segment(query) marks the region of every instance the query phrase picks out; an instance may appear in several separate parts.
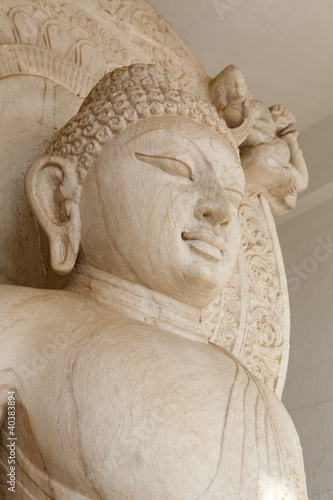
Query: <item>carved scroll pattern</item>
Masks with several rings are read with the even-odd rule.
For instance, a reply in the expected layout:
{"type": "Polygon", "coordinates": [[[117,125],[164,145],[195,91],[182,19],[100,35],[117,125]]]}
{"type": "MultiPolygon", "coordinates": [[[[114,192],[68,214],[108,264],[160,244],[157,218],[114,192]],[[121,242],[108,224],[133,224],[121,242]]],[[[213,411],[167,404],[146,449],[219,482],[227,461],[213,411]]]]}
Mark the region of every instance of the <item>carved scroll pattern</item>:
{"type": "Polygon", "coordinates": [[[202,320],[206,322],[208,329],[211,334],[209,338],[210,342],[215,343],[220,346],[231,352],[234,351],[240,328],[241,320],[241,302],[239,299],[241,291],[241,282],[238,263],[232,276],[224,290],[222,295],[203,310],[202,316],[202,320]]]}
{"type": "Polygon", "coordinates": [[[173,72],[179,79],[183,86],[203,99],[209,100],[208,87],[209,78],[198,64],[191,52],[177,34],[157,12],[143,0],[137,2],[113,0],[92,0],[88,8],[76,0],[71,3],[52,0],[36,0],[28,2],[13,0],[4,0],[0,7],[0,77],[12,74],[39,74],[50,78],[57,83],[64,84],[77,95],[84,97],[99,79],[114,68],[136,62],[155,62],[173,72]]]}
{"type": "Polygon", "coordinates": [[[266,383],[270,388],[274,389],[280,365],[280,361],[284,344],[283,306],[280,282],[272,240],[260,202],[255,195],[247,200],[246,208],[241,211],[241,217],[243,229],[243,246],[246,259],[249,282],[249,313],[243,347],[242,358],[245,365],[251,367],[251,371],[266,383]]]}
{"type": "Polygon", "coordinates": [[[110,10],[131,26],[132,36],[131,41],[133,50],[132,59],[132,63],[139,62],[151,62],[161,65],[175,75],[183,86],[198,97],[204,100],[210,101],[208,86],[210,79],[206,74],[191,51],[171,26],[144,0],[137,0],[134,5],[133,0],[93,0],[106,10],[110,10]]]}
{"type": "Polygon", "coordinates": [[[38,74],[49,77],[58,83],[66,82],[68,87],[75,93],[84,97],[94,84],[107,72],[116,67],[131,63],[130,37],[126,26],[121,26],[121,21],[115,17],[106,30],[101,22],[94,20],[77,5],[49,0],[36,0],[32,3],[19,2],[8,0],[0,6],[0,38],[2,58],[2,64],[0,70],[0,76],[23,73],[38,74]]]}
{"type": "Polygon", "coordinates": [[[180,38],[174,29],[166,22],[164,18],[160,15],[144,0],[137,0],[134,2],[131,0],[93,0],[107,11],[110,11],[131,25],[139,32],[149,34],[150,39],[181,57],[191,61],[198,67],[198,62],[188,47],[180,38]]]}

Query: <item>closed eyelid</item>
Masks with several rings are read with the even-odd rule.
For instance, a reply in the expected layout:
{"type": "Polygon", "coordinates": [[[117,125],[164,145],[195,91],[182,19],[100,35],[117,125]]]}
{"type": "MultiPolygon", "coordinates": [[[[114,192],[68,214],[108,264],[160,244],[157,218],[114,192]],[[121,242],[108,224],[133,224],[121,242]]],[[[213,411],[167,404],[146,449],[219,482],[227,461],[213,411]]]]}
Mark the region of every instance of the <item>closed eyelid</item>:
{"type": "Polygon", "coordinates": [[[182,177],[193,180],[193,177],[191,169],[186,163],[178,159],[171,157],[167,156],[149,155],[141,153],[136,152],[134,154],[137,159],[158,168],[163,171],[171,175],[182,177]]]}

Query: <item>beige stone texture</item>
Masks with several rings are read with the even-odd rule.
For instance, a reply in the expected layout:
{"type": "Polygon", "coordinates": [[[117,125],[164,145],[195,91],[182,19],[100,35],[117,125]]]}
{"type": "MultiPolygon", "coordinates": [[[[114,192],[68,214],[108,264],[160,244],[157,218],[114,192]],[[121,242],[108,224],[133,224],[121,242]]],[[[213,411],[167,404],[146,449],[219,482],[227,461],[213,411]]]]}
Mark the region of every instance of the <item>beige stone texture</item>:
{"type": "MultiPolygon", "coordinates": [[[[47,256],[48,244],[27,206],[22,181],[29,163],[44,152],[52,137],[77,110],[90,89],[106,72],[116,67],[136,62],[156,63],[172,72],[184,88],[209,103],[209,78],[181,39],[157,12],[144,1],[92,0],[86,2],[66,1],[55,3],[50,0],[26,1],[6,0],[0,5],[1,45],[0,84],[2,95],[2,113],[7,119],[2,121],[2,136],[0,181],[1,201],[0,224],[3,229],[0,239],[0,279],[2,283],[62,289],[66,281],[53,273],[47,256]],[[101,57],[104,61],[99,70],[91,63],[92,59],[97,62],[101,57]],[[18,140],[12,130],[14,121],[18,140]]],[[[265,196],[248,193],[239,210],[242,244],[237,262],[223,293],[202,311],[202,316],[209,321],[212,339],[240,359],[261,380],[280,396],[284,385],[289,351],[289,307],[285,274],[273,218],[265,196]]]]}
{"type": "MultiPolygon", "coordinates": [[[[11,458],[15,453],[15,494],[18,499],[194,499],[307,499],[301,448],[292,422],[279,399],[285,378],[288,352],[289,316],[286,280],[272,213],[271,185],[253,189],[256,180],[249,181],[241,144],[248,139],[254,151],[263,143],[251,143],[251,133],[258,125],[251,114],[233,128],[210,100],[209,79],[180,38],[146,2],[96,0],[79,3],[41,1],[19,3],[7,0],[1,6],[0,21],[4,38],[0,47],[0,91],[7,97],[2,108],[6,126],[0,184],[3,226],[1,267],[0,394],[1,423],[0,474],[1,499],[13,498],[5,479],[11,458]],[[99,82],[82,103],[82,98],[102,76],[99,82]]],[[[290,169],[298,170],[294,157],[299,151],[295,142],[290,148],[290,169]]],[[[273,168],[271,184],[281,189],[273,168]]],[[[259,157],[264,161],[270,153],[271,144],[259,157]]]]}

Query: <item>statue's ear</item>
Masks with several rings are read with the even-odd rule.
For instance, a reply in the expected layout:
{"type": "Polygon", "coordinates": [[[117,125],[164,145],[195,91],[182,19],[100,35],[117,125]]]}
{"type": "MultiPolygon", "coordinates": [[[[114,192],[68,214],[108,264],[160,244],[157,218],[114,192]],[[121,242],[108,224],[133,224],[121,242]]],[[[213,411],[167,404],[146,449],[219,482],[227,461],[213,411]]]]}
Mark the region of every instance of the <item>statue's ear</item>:
{"type": "Polygon", "coordinates": [[[81,228],[79,206],[81,187],[78,183],[75,166],[70,159],[57,156],[44,156],[31,163],[25,178],[25,189],[28,200],[35,216],[47,235],[49,241],[51,258],[51,265],[55,273],[59,275],[65,275],[71,272],[74,266],[79,249],[81,228]]]}

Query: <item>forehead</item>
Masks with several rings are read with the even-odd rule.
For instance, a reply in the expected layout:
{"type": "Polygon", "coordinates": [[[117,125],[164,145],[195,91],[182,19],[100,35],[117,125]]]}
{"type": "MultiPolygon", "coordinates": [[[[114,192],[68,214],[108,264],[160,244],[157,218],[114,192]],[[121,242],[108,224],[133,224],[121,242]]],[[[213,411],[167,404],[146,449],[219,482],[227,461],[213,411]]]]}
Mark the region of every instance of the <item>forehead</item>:
{"type": "Polygon", "coordinates": [[[189,119],[176,116],[168,117],[164,116],[144,120],[132,126],[125,132],[118,137],[120,142],[115,148],[119,154],[132,154],[136,152],[172,157],[188,163],[190,167],[199,172],[210,170],[215,172],[218,177],[229,182],[233,180],[238,182],[240,189],[243,189],[244,181],[244,175],[239,158],[226,139],[222,137],[214,130],[202,124],[189,119]]]}
{"type": "Polygon", "coordinates": [[[237,68],[235,68],[227,73],[226,78],[227,81],[235,80],[240,81],[240,80],[245,81],[245,77],[241,70],[237,68]]]}
{"type": "Polygon", "coordinates": [[[120,134],[111,141],[117,150],[130,150],[141,145],[155,150],[167,149],[175,151],[181,151],[191,156],[202,156],[211,161],[215,162],[216,160],[224,158],[228,163],[232,163],[236,166],[240,166],[238,157],[227,140],[222,137],[213,129],[209,127],[190,119],[177,116],[159,116],[159,117],[142,120],[135,124],[130,126],[127,130],[120,134]]]}

